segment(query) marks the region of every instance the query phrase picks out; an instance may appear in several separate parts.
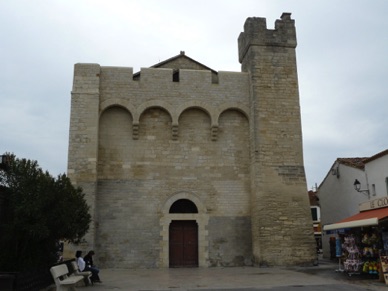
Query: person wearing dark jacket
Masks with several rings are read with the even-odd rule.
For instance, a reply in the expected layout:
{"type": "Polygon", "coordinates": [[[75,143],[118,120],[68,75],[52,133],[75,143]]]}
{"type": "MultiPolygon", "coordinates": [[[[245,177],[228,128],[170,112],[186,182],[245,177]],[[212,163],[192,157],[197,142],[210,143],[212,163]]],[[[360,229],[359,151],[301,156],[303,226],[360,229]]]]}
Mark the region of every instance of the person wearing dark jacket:
{"type": "Polygon", "coordinates": [[[91,279],[93,283],[94,282],[102,283],[102,282],[99,277],[99,272],[100,270],[94,265],[93,260],[93,255],[95,254],[93,250],[92,250],[87,253],[87,254],[83,259],[85,263],[85,271],[91,271],[92,273],[91,279]]]}

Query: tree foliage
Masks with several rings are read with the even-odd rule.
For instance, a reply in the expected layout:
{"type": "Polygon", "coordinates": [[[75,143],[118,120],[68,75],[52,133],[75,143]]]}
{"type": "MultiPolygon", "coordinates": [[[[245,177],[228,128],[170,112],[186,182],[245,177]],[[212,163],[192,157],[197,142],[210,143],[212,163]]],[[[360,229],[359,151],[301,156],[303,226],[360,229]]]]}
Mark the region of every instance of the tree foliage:
{"type": "Polygon", "coordinates": [[[21,271],[39,266],[48,266],[56,261],[57,243],[60,239],[75,243],[80,242],[88,230],[91,219],[88,206],[84,198],[84,194],[81,188],[75,188],[65,174],[60,175],[56,178],[52,177],[48,172],[44,172],[39,166],[37,162],[25,159],[19,159],[12,155],[8,155],[8,162],[0,171],[0,183],[3,199],[3,207],[5,211],[0,220],[0,271],[21,271]]]}

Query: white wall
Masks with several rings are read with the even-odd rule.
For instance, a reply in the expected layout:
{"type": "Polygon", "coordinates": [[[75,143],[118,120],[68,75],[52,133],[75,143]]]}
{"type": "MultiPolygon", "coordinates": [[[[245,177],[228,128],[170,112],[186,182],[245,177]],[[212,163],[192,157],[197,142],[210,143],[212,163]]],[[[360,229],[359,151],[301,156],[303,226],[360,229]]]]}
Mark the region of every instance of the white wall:
{"type": "Polygon", "coordinates": [[[387,188],[386,179],[388,176],[388,155],[386,155],[365,164],[365,170],[367,177],[372,200],[374,198],[384,197],[388,196],[388,192],[387,188]],[[373,190],[373,184],[376,185],[373,190]]]}
{"type": "MultiPolygon", "coordinates": [[[[353,186],[355,179],[358,179],[363,186],[366,187],[366,181],[364,173],[362,170],[342,164],[338,164],[337,161],[329,171],[325,179],[321,184],[318,190],[318,195],[321,208],[321,219],[322,227],[327,224],[335,223],[345,218],[359,213],[359,204],[368,200],[367,196],[356,191],[353,186]],[[339,175],[333,174],[332,173],[331,169],[337,169],[338,165],[339,175]]],[[[326,235],[323,231],[322,240],[323,254],[325,258],[330,258],[330,252],[329,239],[331,235],[326,235]]]]}
{"type": "MultiPolygon", "coordinates": [[[[349,166],[335,161],[324,180],[319,187],[318,191],[318,195],[321,208],[321,219],[322,227],[325,225],[335,223],[345,218],[359,213],[359,204],[374,199],[388,196],[387,184],[386,180],[388,176],[388,154],[381,153],[377,154],[377,158],[365,163],[364,170],[349,166]],[[356,178],[361,184],[361,189],[369,189],[370,197],[362,193],[356,191],[353,185],[356,178]],[[339,175],[331,169],[339,169],[339,175]],[[384,155],[379,157],[380,154],[384,155]]],[[[322,239],[324,258],[330,258],[330,252],[329,239],[331,235],[323,233],[322,239]]]]}

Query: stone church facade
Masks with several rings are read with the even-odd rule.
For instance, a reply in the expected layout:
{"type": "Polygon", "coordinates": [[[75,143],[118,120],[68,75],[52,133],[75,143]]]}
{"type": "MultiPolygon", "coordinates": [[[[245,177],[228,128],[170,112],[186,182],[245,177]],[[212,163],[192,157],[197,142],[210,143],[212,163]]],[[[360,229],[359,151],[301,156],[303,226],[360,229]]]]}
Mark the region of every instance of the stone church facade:
{"type": "Polygon", "coordinates": [[[75,64],[72,92],[68,168],[68,175],[74,184],[84,189],[93,220],[83,249],[95,249],[101,267],[111,268],[236,266],[253,265],[264,266],[310,264],[315,260],[315,246],[303,162],[301,123],[295,50],[296,40],[294,20],[285,12],[275,24],[275,29],[266,29],[266,18],[248,18],[238,39],[239,60],[242,65],[241,72],[215,71],[181,53],[150,68],[143,68],[137,74],[130,68],[101,66],[97,64],[75,64]]]}

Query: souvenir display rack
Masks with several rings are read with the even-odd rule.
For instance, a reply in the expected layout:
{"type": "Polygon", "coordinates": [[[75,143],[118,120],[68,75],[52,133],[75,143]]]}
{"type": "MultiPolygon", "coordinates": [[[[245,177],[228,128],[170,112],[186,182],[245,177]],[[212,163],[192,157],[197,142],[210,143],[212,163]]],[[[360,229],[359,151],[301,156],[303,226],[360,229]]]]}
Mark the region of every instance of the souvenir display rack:
{"type": "Polygon", "coordinates": [[[370,234],[368,233],[364,233],[364,234],[361,241],[363,246],[362,253],[364,263],[362,271],[371,275],[378,275],[380,267],[379,258],[381,248],[381,240],[377,237],[380,237],[374,233],[370,234]]]}
{"type": "Polygon", "coordinates": [[[375,233],[371,233],[365,232],[360,236],[356,236],[352,234],[344,237],[342,247],[345,256],[343,264],[344,266],[344,270],[350,276],[354,274],[360,274],[379,275],[380,269],[380,264],[379,257],[381,253],[381,239],[379,239],[380,235],[375,233]]]}
{"type": "Polygon", "coordinates": [[[348,273],[349,275],[350,276],[354,274],[360,274],[362,266],[364,264],[361,258],[361,254],[357,245],[354,237],[353,236],[349,236],[344,238],[344,242],[342,246],[343,250],[345,250],[346,257],[344,263],[344,271],[348,273]]]}

